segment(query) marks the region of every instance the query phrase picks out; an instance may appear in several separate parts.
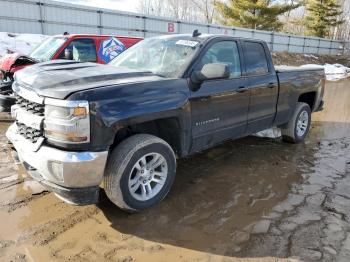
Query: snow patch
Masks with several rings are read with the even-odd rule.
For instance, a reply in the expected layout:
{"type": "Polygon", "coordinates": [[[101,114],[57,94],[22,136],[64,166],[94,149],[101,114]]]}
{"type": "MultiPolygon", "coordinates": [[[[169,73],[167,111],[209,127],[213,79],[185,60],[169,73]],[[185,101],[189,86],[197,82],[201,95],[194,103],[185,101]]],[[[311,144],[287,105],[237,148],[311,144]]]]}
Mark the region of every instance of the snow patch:
{"type": "Polygon", "coordinates": [[[312,58],[316,59],[320,59],[316,56],[311,54],[304,54],[304,57],[312,58]]]}
{"type": "Polygon", "coordinates": [[[345,78],[350,77],[350,68],[344,66],[340,64],[327,64],[323,65],[311,64],[301,65],[302,68],[316,68],[314,67],[324,68],[326,76],[326,79],[330,81],[337,81],[345,78]]]}
{"type": "Polygon", "coordinates": [[[39,44],[44,40],[47,36],[39,34],[19,34],[4,32],[0,32],[0,57],[1,57],[9,53],[13,53],[17,52],[23,54],[28,54],[39,44]]]}
{"type": "Polygon", "coordinates": [[[298,69],[302,68],[309,69],[316,69],[314,68],[324,69],[326,77],[327,80],[332,81],[337,81],[346,78],[350,77],[350,68],[342,65],[340,64],[327,64],[323,65],[315,64],[304,64],[306,65],[296,66],[289,66],[283,65],[275,66],[277,70],[279,69],[283,70],[284,69],[298,69]]]}
{"type": "Polygon", "coordinates": [[[267,129],[254,134],[254,136],[261,137],[274,138],[278,138],[282,136],[281,131],[281,129],[276,127],[272,127],[272,128],[267,129]]]}

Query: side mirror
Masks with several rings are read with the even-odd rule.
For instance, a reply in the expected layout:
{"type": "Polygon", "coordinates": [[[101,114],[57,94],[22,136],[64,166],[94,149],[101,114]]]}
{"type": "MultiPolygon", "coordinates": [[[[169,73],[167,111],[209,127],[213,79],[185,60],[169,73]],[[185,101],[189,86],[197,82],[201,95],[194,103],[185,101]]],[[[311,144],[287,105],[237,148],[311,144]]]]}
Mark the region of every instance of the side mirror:
{"type": "Polygon", "coordinates": [[[201,70],[193,72],[191,76],[191,82],[195,85],[200,86],[204,81],[208,80],[221,79],[225,79],[229,78],[230,74],[230,72],[228,66],[224,64],[212,63],[208,64],[205,64],[201,70]]]}
{"type": "Polygon", "coordinates": [[[65,48],[64,59],[69,60],[73,60],[73,54],[72,50],[71,50],[67,48],[66,50],[65,48]]]}

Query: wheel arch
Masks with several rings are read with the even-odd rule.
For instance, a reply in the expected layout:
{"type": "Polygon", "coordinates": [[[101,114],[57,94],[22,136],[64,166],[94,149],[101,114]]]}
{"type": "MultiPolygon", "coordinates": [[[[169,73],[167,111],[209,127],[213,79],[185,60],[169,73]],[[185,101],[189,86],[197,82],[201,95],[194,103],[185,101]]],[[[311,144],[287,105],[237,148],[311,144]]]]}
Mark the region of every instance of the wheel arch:
{"type": "Polygon", "coordinates": [[[306,92],[299,95],[297,102],[303,102],[309,105],[309,106],[312,112],[315,106],[316,99],[317,93],[316,91],[312,91],[310,92],[306,92]]]}
{"type": "Polygon", "coordinates": [[[141,118],[132,119],[132,121],[123,121],[122,123],[118,123],[114,129],[115,130],[114,139],[111,148],[114,148],[124,140],[133,135],[138,134],[147,134],[156,136],[168,143],[171,147],[177,156],[181,156],[186,154],[188,145],[187,144],[187,138],[185,130],[187,130],[186,124],[183,120],[179,115],[170,115],[166,116],[162,116],[153,119],[141,118]]]}

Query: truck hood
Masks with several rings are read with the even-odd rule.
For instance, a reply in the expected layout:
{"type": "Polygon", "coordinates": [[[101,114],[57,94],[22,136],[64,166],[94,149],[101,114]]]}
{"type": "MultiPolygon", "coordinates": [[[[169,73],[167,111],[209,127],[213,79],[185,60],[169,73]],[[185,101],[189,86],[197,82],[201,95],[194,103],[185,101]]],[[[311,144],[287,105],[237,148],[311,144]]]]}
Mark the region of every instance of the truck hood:
{"type": "Polygon", "coordinates": [[[30,57],[19,53],[11,53],[13,54],[8,54],[0,58],[0,70],[4,72],[15,71],[14,69],[17,67],[26,65],[30,65],[36,63],[37,61],[30,57]]]}
{"type": "Polygon", "coordinates": [[[151,73],[152,72],[134,70],[122,67],[117,67],[92,63],[85,63],[73,61],[60,60],[48,61],[50,62],[41,63],[31,66],[17,72],[15,76],[15,81],[21,86],[34,91],[40,96],[64,99],[71,94],[79,91],[107,86],[150,81],[156,81],[164,78],[151,73]]]}

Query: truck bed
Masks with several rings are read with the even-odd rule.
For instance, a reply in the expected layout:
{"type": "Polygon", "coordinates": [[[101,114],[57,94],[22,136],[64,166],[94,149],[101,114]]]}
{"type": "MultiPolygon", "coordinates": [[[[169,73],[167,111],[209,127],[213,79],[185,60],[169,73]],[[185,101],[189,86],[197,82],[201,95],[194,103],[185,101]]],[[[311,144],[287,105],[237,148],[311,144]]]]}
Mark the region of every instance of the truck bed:
{"type": "Polygon", "coordinates": [[[315,97],[315,100],[311,108],[312,112],[319,110],[320,107],[322,107],[321,102],[323,95],[323,90],[322,86],[324,85],[325,77],[324,67],[310,67],[276,66],[275,68],[277,77],[279,82],[279,95],[277,105],[277,112],[275,122],[277,124],[282,124],[286,119],[290,119],[295,107],[295,103],[302,94],[304,94],[304,96],[315,97]]]}

